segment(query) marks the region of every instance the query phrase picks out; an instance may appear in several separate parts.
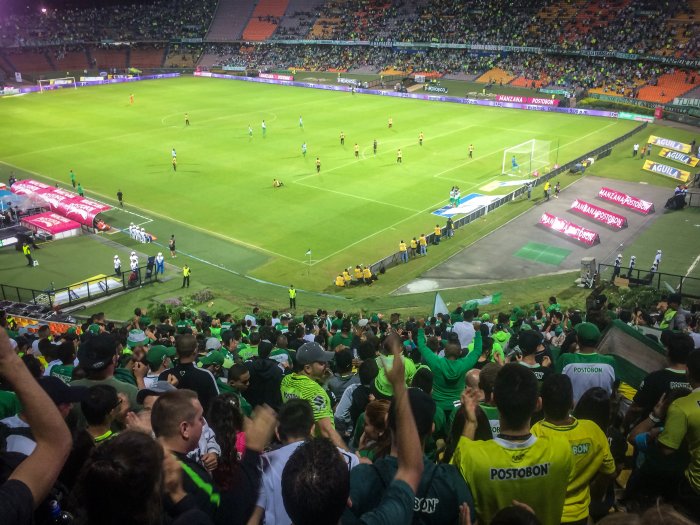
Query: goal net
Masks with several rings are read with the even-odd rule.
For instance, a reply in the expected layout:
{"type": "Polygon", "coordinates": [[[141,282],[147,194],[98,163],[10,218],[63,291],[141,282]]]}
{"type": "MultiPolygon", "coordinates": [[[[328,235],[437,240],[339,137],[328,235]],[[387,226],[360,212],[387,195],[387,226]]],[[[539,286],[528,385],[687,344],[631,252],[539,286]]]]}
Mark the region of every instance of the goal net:
{"type": "Polygon", "coordinates": [[[77,88],[75,77],[63,77],[65,78],[43,79],[38,80],[40,92],[42,92],[47,89],[67,88],[70,87],[77,88]]]}
{"type": "Polygon", "coordinates": [[[502,173],[511,176],[531,176],[536,172],[541,174],[549,171],[550,167],[550,142],[541,140],[532,139],[504,150],[502,169],[502,173]]]}

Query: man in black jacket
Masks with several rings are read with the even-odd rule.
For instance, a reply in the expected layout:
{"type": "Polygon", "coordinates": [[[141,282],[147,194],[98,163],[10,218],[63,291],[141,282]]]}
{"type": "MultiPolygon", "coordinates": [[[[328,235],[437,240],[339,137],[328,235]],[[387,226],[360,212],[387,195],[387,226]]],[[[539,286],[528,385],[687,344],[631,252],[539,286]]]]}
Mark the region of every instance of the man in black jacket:
{"type": "Polygon", "coordinates": [[[219,390],[214,376],[208,370],[199,368],[195,364],[197,345],[197,340],[192,334],[183,334],[178,337],[176,341],[176,349],[178,361],[178,365],[162,372],[158,378],[159,381],[168,381],[168,377],[172,375],[177,379],[177,387],[180,389],[188,389],[194,391],[197,395],[202,407],[207,409],[212,398],[219,394],[219,390]]]}
{"type": "Polygon", "coordinates": [[[266,404],[276,410],[278,410],[282,403],[280,390],[280,386],[283,376],[283,371],[275,360],[269,358],[274,345],[268,340],[262,340],[258,346],[258,357],[248,361],[245,364],[250,372],[250,383],[248,389],[243,394],[247,401],[254,407],[262,404],[266,404]]]}

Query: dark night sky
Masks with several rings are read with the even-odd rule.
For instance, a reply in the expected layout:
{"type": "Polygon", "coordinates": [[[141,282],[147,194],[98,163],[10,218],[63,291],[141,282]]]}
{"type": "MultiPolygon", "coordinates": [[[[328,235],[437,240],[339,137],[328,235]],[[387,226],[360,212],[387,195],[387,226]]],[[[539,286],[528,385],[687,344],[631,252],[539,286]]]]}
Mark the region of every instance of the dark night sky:
{"type": "Polygon", "coordinates": [[[0,0],[0,14],[15,13],[25,13],[39,10],[43,7],[50,8],[60,8],[68,6],[73,7],[97,7],[118,4],[145,4],[154,3],[155,0],[0,0]]]}

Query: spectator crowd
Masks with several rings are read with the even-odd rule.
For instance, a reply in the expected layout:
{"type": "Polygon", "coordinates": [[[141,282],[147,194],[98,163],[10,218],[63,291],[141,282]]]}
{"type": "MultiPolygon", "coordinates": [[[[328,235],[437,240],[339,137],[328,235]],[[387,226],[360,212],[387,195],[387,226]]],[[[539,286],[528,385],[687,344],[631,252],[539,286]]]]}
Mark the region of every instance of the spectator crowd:
{"type": "Polygon", "coordinates": [[[195,524],[479,523],[483,524],[690,523],[700,518],[700,421],[697,411],[700,382],[699,305],[686,310],[681,296],[672,293],[648,311],[617,309],[595,291],[585,312],[563,308],[554,297],[528,311],[518,307],[507,313],[484,314],[471,303],[426,319],[377,314],[354,316],[320,310],[298,316],[272,311],[268,317],[255,308],[240,320],[225,314],[183,312],[154,319],[140,307],[122,327],[106,321],[102,312],[59,335],[43,325],[33,334],[3,312],[0,316],[0,441],[3,445],[0,511],[4,523],[195,524]],[[622,327],[631,332],[654,327],[659,335],[638,335],[666,361],[651,369],[636,389],[629,382],[628,366],[648,366],[624,360],[625,348],[598,353],[605,332],[622,327]]]}

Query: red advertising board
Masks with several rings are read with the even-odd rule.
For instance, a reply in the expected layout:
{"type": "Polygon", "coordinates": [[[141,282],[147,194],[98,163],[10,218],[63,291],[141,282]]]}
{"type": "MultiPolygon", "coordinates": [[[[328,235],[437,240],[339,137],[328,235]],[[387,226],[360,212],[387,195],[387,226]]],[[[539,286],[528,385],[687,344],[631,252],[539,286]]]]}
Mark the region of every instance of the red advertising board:
{"type": "Polygon", "coordinates": [[[598,195],[599,198],[609,201],[632,210],[646,215],[655,211],[653,203],[641,199],[637,197],[631,196],[613,189],[602,187],[598,195]]]}
{"type": "Polygon", "coordinates": [[[557,217],[545,212],[540,218],[539,223],[549,229],[561,233],[570,238],[591,246],[600,242],[599,235],[595,232],[587,229],[561,218],[557,217]]]}
{"type": "Polygon", "coordinates": [[[617,229],[621,229],[627,226],[627,222],[625,217],[605,209],[599,207],[582,200],[578,199],[571,204],[571,209],[585,216],[609,226],[617,229]]]}
{"type": "Polygon", "coordinates": [[[61,216],[52,212],[47,212],[40,214],[34,215],[22,218],[22,222],[34,227],[42,230],[54,235],[70,230],[79,229],[81,225],[74,221],[61,216]]]}
{"type": "Polygon", "coordinates": [[[546,98],[530,97],[514,95],[496,95],[496,100],[500,102],[507,102],[523,104],[528,104],[548,106],[558,106],[560,101],[558,99],[546,98]]]}

